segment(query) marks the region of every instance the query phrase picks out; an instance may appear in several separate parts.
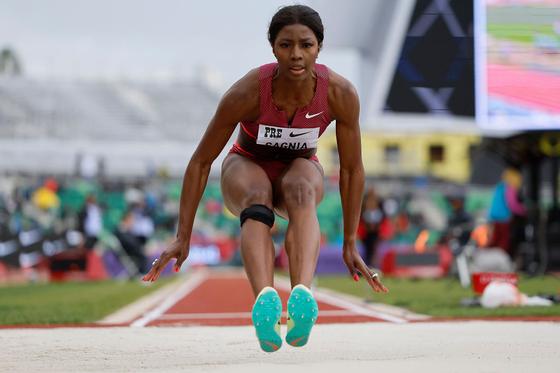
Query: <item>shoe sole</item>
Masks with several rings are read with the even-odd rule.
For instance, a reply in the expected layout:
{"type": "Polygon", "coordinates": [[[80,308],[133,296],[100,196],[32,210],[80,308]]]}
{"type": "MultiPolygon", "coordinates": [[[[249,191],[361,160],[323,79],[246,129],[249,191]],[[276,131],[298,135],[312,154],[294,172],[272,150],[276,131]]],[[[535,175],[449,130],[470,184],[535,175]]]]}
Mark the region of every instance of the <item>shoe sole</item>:
{"type": "Polygon", "coordinates": [[[282,308],[281,299],[275,291],[269,291],[259,295],[252,310],[252,319],[261,348],[266,352],[275,352],[281,347],[282,343],[281,337],[275,329],[281,318],[282,308]]]}
{"type": "Polygon", "coordinates": [[[317,319],[318,311],[318,306],[312,294],[304,288],[300,288],[296,286],[293,290],[288,300],[288,314],[293,325],[286,336],[286,342],[292,346],[297,347],[303,347],[308,341],[311,330],[317,319]]]}

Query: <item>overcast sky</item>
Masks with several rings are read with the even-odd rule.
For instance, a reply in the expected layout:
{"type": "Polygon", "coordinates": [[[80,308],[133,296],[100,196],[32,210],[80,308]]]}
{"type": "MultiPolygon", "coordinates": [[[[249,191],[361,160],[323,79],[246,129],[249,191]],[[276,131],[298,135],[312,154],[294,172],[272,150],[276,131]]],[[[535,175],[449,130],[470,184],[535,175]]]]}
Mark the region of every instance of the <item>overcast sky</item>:
{"type": "MultiPolygon", "coordinates": [[[[223,90],[251,68],[272,61],[273,57],[266,38],[268,23],[278,8],[292,2],[272,0],[78,0],[2,0],[0,15],[0,48],[7,46],[14,48],[22,61],[25,74],[34,77],[51,77],[80,78],[125,76],[132,77],[174,76],[191,77],[198,71],[211,71],[219,90],[223,90]]],[[[357,54],[348,50],[329,50],[327,33],[325,47],[318,62],[325,63],[355,82],[357,54]]]]}

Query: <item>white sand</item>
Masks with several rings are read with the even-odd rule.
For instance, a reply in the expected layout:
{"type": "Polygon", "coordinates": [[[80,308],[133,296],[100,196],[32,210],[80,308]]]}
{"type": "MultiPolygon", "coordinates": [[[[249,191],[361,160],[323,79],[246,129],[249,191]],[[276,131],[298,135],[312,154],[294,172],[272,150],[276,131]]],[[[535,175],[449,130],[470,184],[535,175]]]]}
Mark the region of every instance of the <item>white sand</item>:
{"type": "Polygon", "coordinates": [[[308,346],[297,349],[286,344],[276,353],[268,354],[260,351],[252,327],[83,328],[0,330],[0,372],[260,372],[339,372],[343,373],[376,372],[558,372],[560,365],[560,323],[538,322],[476,322],[396,324],[384,323],[321,325],[315,327],[308,346]]]}

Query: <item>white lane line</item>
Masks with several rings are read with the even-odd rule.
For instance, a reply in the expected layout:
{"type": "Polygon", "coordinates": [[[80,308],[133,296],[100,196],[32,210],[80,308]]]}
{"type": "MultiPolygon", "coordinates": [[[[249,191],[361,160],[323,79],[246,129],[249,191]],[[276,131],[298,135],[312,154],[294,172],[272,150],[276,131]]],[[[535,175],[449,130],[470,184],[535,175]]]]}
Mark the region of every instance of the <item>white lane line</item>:
{"type": "Polygon", "coordinates": [[[129,324],[133,321],[142,316],[148,311],[152,309],[165,300],[169,294],[171,294],[183,285],[184,278],[172,280],[172,282],[128,305],[105,317],[96,323],[101,325],[110,324],[129,324]]]}
{"type": "Polygon", "coordinates": [[[356,313],[362,315],[376,318],[395,323],[403,324],[409,322],[405,319],[401,318],[376,311],[355,304],[339,298],[334,297],[328,294],[322,293],[321,291],[315,290],[314,293],[315,298],[320,301],[344,308],[348,310],[356,313]]]}
{"type": "MultiPolygon", "coordinates": [[[[251,319],[251,312],[231,312],[229,313],[190,313],[168,314],[161,315],[158,320],[177,320],[200,319],[236,319],[240,318],[245,319],[251,319]]],[[[319,316],[327,317],[338,316],[356,316],[356,312],[345,310],[327,310],[323,311],[319,311],[319,316]]],[[[287,313],[283,311],[282,316],[287,318],[287,313]]]]}
{"type": "Polygon", "coordinates": [[[158,318],[161,320],[170,320],[207,319],[232,319],[243,318],[241,319],[251,318],[251,313],[247,312],[232,312],[228,313],[191,313],[169,314],[162,315],[158,318]]]}
{"type": "MultiPolygon", "coordinates": [[[[400,324],[409,322],[405,319],[376,311],[370,309],[365,307],[325,293],[320,290],[314,289],[313,294],[316,300],[331,304],[331,305],[343,308],[356,314],[375,318],[400,324]]],[[[291,293],[291,286],[288,281],[281,279],[275,279],[275,283],[284,290],[291,293]]]]}
{"type": "Polygon", "coordinates": [[[179,301],[186,296],[203,282],[208,276],[207,271],[198,271],[174,292],[167,297],[160,305],[145,314],[140,318],[131,323],[130,327],[143,327],[152,321],[160,317],[169,309],[179,301]]]}

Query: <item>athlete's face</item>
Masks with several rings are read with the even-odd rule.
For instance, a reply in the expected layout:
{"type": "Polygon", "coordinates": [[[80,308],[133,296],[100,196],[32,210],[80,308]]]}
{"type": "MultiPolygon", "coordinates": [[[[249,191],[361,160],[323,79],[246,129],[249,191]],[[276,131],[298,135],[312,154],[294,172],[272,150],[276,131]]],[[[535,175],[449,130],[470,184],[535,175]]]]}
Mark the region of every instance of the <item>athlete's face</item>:
{"type": "Polygon", "coordinates": [[[305,79],[313,72],[314,65],[319,53],[320,46],[316,37],[312,30],[307,26],[300,24],[295,24],[282,27],[274,42],[273,51],[279,65],[280,74],[295,80],[305,79]]]}

